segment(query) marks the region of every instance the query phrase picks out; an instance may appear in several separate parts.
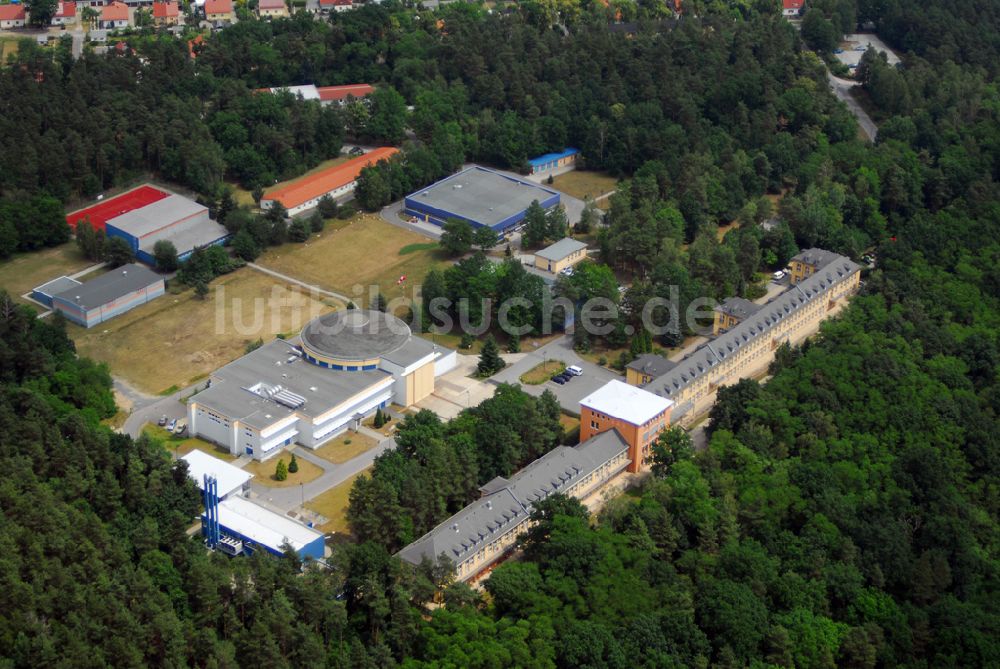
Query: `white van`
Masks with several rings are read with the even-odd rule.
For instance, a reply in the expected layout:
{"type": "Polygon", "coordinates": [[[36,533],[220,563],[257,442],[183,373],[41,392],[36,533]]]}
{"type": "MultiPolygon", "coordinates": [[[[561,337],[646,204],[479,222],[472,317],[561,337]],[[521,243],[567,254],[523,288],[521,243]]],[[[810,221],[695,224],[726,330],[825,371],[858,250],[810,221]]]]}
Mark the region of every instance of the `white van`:
{"type": "Polygon", "coordinates": [[[574,376],[581,376],[583,373],[583,369],[576,365],[567,367],[565,371],[570,374],[574,376]]]}

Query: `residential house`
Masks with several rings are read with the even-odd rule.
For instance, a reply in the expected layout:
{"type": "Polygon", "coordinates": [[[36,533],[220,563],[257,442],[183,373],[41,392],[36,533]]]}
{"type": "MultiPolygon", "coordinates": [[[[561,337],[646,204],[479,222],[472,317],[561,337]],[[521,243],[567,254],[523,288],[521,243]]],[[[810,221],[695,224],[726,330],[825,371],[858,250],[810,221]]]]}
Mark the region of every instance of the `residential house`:
{"type": "Polygon", "coordinates": [[[57,3],[56,13],[53,16],[50,23],[55,26],[60,25],[65,25],[74,24],[77,19],[76,2],[68,1],[61,1],[57,3]]]}
{"type": "Polygon", "coordinates": [[[228,25],[235,21],[235,15],[232,0],[206,0],[204,6],[205,16],[206,20],[216,26],[228,25]]]}
{"type": "Polygon", "coordinates": [[[804,13],[805,5],[805,0],[783,0],[783,16],[790,18],[795,18],[804,13]]]}
{"type": "Polygon", "coordinates": [[[174,1],[160,1],[154,2],[152,10],[154,24],[158,26],[172,26],[178,24],[180,15],[178,2],[174,1]]]}
{"type": "Polygon", "coordinates": [[[260,18],[276,18],[289,16],[289,12],[285,0],[259,0],[257,12],[260,18]]]}
{"type": "Polygon", "coordinates": [[[102,8],[99,20],[99,27],[106,30],[112,30],[129,26],[129,7],[123,2],[115,0],[102,8]]]}
{"type": "Polygon", "coordinates": [[[0,5],[0,29],[20,28],[25,26],[26,20],[26,12],[24,6],[20,4],[9,4],[7,5],[0,5]]]}
{"type": "Polygon", "coordinates": [[[327,14],[333,11],[340,12],[347,11],[353,8],[353,0],[319,0],[320,13],[327,14]]]}

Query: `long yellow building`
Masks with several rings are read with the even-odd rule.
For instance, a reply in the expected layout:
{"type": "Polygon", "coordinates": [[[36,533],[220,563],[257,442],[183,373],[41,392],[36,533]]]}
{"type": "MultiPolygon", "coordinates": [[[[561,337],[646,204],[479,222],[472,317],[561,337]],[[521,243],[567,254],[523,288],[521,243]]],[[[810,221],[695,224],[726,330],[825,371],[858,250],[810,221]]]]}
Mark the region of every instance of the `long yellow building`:
{"type": "MultiPolygon", "coordinates": [[[[704,414],[714,403],[718,387],[762,374],[773,360],[774,352],[782,343],[797,344],[817,331],[821,322],[843,309],[847,297],[858,290],[861,267],[844,256],[818,249],[809,249],[793,258],[791,287],[783,293],[758,309],[743,312],[743,318],[727,321],[731,326],[709,342],[674,365],[665,365],[669,370],[642,384],[644,388],[675,402],[671,412],[672,423],[685,424],[704,414]]],[[[638,370],[628,380],[648,378],[638,370]]]]}

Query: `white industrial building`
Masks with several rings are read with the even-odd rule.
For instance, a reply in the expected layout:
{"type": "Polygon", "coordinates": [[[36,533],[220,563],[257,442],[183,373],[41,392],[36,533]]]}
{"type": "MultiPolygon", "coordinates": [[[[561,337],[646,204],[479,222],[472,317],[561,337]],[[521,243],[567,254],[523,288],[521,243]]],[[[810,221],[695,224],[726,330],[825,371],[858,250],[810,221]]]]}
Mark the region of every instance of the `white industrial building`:
{"type": "Polygon", "coordinates": [[[392,403],[407,407],[433,393],[436,377],[456,367],[456,352],[412,335],[408,326],[390,314],[364,310],[344,310],[330,313],[311,322],[302,332],[299,345],[277,339],[212,373],[208,388],[187,402],[190,433],[223,446],[233,455],[248,455],[263,461],[294,442],[313,449],[348,429],[357,429],[361,421],[392,403]]]}

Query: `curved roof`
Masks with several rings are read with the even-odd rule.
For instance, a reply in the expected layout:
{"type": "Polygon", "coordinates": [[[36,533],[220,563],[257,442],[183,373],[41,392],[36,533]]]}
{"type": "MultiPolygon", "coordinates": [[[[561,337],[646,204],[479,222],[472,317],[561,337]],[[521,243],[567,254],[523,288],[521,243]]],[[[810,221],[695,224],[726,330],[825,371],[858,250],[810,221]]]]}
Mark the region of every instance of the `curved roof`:
{"type": "Polygon", "coordinates": [[[304,346],[316,352],[334,359],[345,360],[368,360],[388,355],[407,344],[411,338],[410,328],[401,320],[392,315],[378,311],[354,309],[335,311],[313,320],[303,329],[301,338],[304,346]]]}

